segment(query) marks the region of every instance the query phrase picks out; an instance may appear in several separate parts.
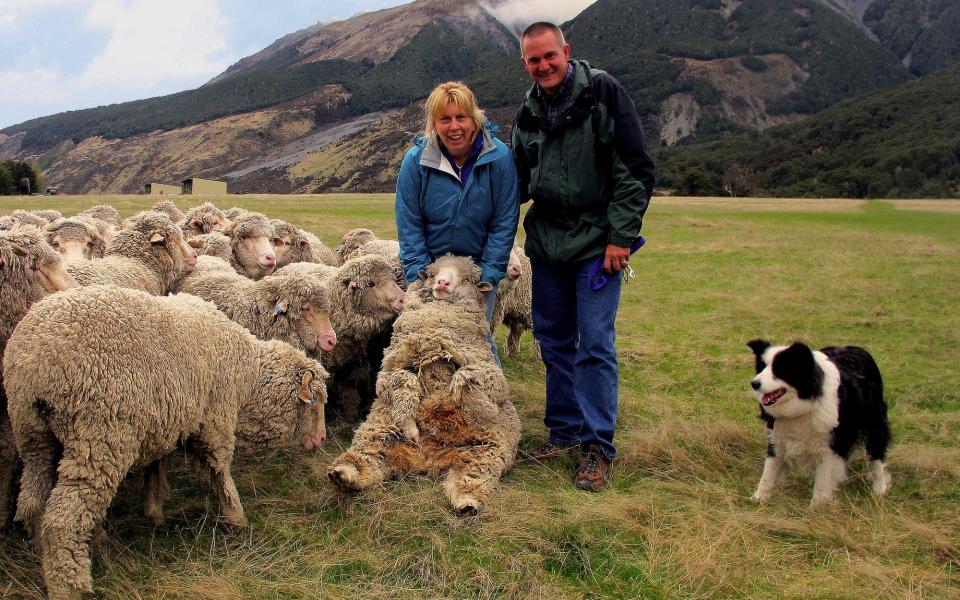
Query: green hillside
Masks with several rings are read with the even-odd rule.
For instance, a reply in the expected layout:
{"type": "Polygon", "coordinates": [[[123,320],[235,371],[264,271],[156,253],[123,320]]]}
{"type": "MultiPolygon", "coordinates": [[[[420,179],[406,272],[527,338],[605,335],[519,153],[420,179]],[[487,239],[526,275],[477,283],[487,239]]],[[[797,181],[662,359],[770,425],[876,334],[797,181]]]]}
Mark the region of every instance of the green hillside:
{"type": "Polygon", "coordinates": [[[727,137],[707,142],[682,144],[657,151],[659,186],[674,189],[682,194],[723,195],[725,182],[736,195],[873,198],[894,197],[960,197],[960,64],[949,69],[894,88],[840,103],[799,124],[777,127],[764,132],[727,137]]]}
{"type": "Polygon", "coordinates": [[[864,23],[878,38],[881,43],[891,49],[901,60],[909,56],[909,70],[919,76],[944,68],[960,58],[960,3],[955,0],[875,0],[863,15],[864,23]]]}

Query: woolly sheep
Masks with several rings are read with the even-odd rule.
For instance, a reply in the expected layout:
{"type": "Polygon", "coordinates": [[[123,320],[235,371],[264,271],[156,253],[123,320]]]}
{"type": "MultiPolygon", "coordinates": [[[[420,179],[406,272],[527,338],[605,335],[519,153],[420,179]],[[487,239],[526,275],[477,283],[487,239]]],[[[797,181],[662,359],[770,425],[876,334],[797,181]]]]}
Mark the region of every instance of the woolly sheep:
{"type": "Polygon", "coordinates": [[[341,263],[352,258],[369,255],[379,255],[389,260],[394,273],[395,280],[402,289],[406,289],[407,285],[402,263],[399,256],[400,248],[398,241],[378,238],[369,229],[357,228],[345,233],[337,250],[341,263]]]}
{"type": "Polygon", "coordinates": [[[45,227],[47,242],[68,260],[78,260],[98,258],[103,258],[106,252],[107,242],[91,218],[83,217],[59,218],[45,227]]]}
{"type": "MultiPolygon", "coordinates": [[[[491,327],[491,331],[495,333],[501,323],[509,328],[504,353],[505,357],[518,354],[520,339],[524,331],[533,330],[532,309],[532,274],[530,261],[519,244],[514,244],[507,267],[507,275],[498,286],[491,327]]],[[[539,344],[534,338],[533,351],[536,357],[540,358],[539,344]]]]}
{"type": "Polygon", "coordinates": [[[50,222],[45,218],[40,216],[33,213],[34,212],[18,209],[12,212],[10,216],[14,223],[18,223],[24,225],[31,225],[41,229],[42,229],[50,222]]]}
{"type": "Polygon", "coordinates": [[[249,211],[246,209],[238,207],[232,207],[224,213],[228,220],[233,221],[239,218],[249,211]]]}
{"type": "Polygon", "coordinates": [[[337,345],[332,351],[321,356],[320,360],[332,376],[336,406],[348,421],[358,420],[363,403],[357,388],[359,380],[365,377],[367,346],[372,337],[389,328],[393,320],[402,310],[406,296],[393,279],[391,266],[380,256],[365,256],[349,260],[339,268],[313,263],[294,263],[278,271],[276,275],[300,278],[317,278],[327,286],[327,298],[330,308],[330,321],[337,334],[337,345]]]}
{"type": "Polygon", "coordinates": [[[426,284],[414,290],[417,295],[396,320],[392,340],[377,381],[377,398],[366,421],[357,429],[350,448],[334,461],[327,475],[336,486],[349,491],[362,491],[389,479],[409,472],[444,478],[443,488],[455,511],[461,514],[475,514],[487,502],[501,475],[511,467],[517,451],[521,429],[518,415],[508,397],[508,386],[502,371],[496,366],[486,338],[488,329],[481,292],[490,289],[490,283],[480,282],[481,270],[467,258],[445,255],[428,268],[426,284]],[[437,274],[447,268],[462,274],[462,278],[439,295],[433,291],[437,274]]]}
{"type": "MultiPolygon", "coordinates": [[[[0,357],[2,357],[10,335],[19,321],[27,312],[32,304],[52,292],[77,286],[65,269],[62,257],[45,243],[43,233],[33,226],[19,226],[12,231],[0,231],[0,357]]],[[[13,474],[19,465],[7,412],[2,373],[0,373],[0,530],[5,527],[9,519],[9,511],[12,501],[13,474]]]]}
{"type": "Polygon", "coordinates": [[[175,224],[179,224],[183,222],[185,218],[185,214],[170,200],[159,200],[150,210],[167,214],[175,224]]]}
{"type": "Polygon", "coordinates": [[[271,219],[276,235],[275,243],[276,263],[276,270],[291,263],[304,262],[311,262],[335,266],[339,265],[338,259],[335,253],[314,235],[291,224],[278,219],[271,219]]]}
{"type": "Polygon", "coordinates": [[[36,303],[10,338],[3,366],[15,439],[24,464],[16,517],[36,537],[49,598],[75,598],[92,591],[89,543],[92,531],[100,525],[122,479],[132,469],[152,465],[180,446],[208,468],[225,524],[242,527],[246,521],[230,468],[235,447],[240,438],[256,445],[301,443],[309,449],[323,443],[325,436],[321,405],[326,373],[318,363],[281,341],[259,341],[208,303],[187,293],[163,298],[113,286],[96,286],[59,293],[36,303]]]}
{"type": "Polygon", "coordinates": [[[238,273],[254,280],[259,279],[273,272],[276,264],[276,255],[274,250],[275,230],[269,219],[260,213],[246,212],[234,220],[222,233],[229,239],[229,254],[225,249],[222,238],[218,237],[215,232],[191,238],[191,246],[198,249],[201,254],[219,256],[226,259],[238,273]]]}
{"type": "Polygon", "coordinates": [[[123,287],[142,290],[154,295],[166,294],[173,282],[185,272],[195,267],[197,257],[195,252],[183,239],[180,229],[172,223],[166,214],[149,211],[134,215],[109,243],[105,258],[94,261],[70,262],[67,269],[80,285],[113,284],[123,287]]]}
{"type": "Polygon", "coordinates": [[[63,217],[62,213],[55,209],[41,209],[29,211],[33,214],[44,219],[49,223],[51,223],[63,217]]]}
{"type": "Polygon", "coordinates": [[[224,231],[229,227],[231,222],[220,209],[210,202],[206,202],[188,210],[182,219],[182,227],[185,238],[189,238],[195,235],[206,234],[212,231],[224,231]]]}
{"type": "Polygon", "coordinates": [[[109,242],[112,238],[116,230],[120,227],[122,220],[118,211],[113,206],[102,204],[94,206],[79,213],[74,216],[83,217],[89,217],[105,224],[104,227],[99,227],[102,235],[109,242]]]}
{"type": "Polygon", "coordinates": [[[252,281],[236,273],[222,259],[205,256],[199,258],[196,267],[173,286],[173,291],[189,293],[212,302],[231,319],[245,327],[260,339],[277,339],[287,342],[301,350],[320,353],[332,351],[338,340],[328,317],[329,309],[325,283],[312,278],[299,278],[271,275],[257,281],[252,281]]]}

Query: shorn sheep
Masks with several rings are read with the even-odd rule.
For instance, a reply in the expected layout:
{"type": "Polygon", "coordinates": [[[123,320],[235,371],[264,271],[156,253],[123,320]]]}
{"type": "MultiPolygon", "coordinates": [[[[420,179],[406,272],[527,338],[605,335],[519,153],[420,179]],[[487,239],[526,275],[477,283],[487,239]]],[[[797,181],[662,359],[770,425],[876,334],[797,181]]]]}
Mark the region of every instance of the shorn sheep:
{"type": "MultiPolygon", "coordinates": [[[[45,243],[43,233],[33,226],[17,226],[14,230],[0,232],[0,357],[2,357],[9,337],[17,324],[33,304],[49,293],[75,287],[76,283],[66,271],[62,257],[45,243]]],[[[12,495],[13,475],[19,463],[7,414],[7,404],[3,384],[3,376],[0,372],[0,529],[4,528],[9,520],[12,495]]]]}
{"type": "MultiPolygon", "coordinates": [[[[92,591],[90,540],[92,532],[99,527],[123,477],[132,469],[151,466],[180,446],[207,468],[226,524],[240,527],[247,523],[230,468],[238,437],[257,445],[302,444],[306,449],[321,445],[325,438],[322,403],[325,398],[325,369],[299,351],[279,341],[261,341],[206,302],[189,294],[161,297],[113,286],[96,286],[57,293],[35,304],[11,336],[3,365],[11,423],[24,466],[16,517],[36,539],[50,599],[75,598],[92,591]],[[245,412],[244,420],[250,432],[237,419],[245,412]]],[[[163,501],[148,490],[148,515],[163,501]]]]}
{"type": "MultiPolygon", "coordinates": [[[[504,352],[505,356],[515,355],[519,353],[520,340],[524,331],[533,330],[532,307],[532,275],[530,261],[519,244],[514,244],[507,267],[507,275],[498,286],[491,327],[494,334],[501,323],[509,329],[504,352]]],[[[534,339],[532,348],[536,358],[540,358],[539,343],[534,339]]]]}
{"type": "Polygon", "coordinates": [[[486,504],[501,475],[513,465],[521,433],[520,419],[508,396],[508,386],[502,371],[496,365],[486,338],[488,330],[481,291],[490,290],[490,284],[480,281],[481,270],[467,258],[445,255],[428,268],[424,284],[412,286],[410,301],[394,324],[394,332],[377,381],[377,398],[366,421],[357,429],[350,448],[335,460],[327,475],[336,486],[349,491],[361,491],[408,472],[424,474],[436,478],[444,477],[444,490],[456,513],[475,514],[486,504]],[[441,278],[452,282],[448,285],[436,285],[441,278]]]}
{"type": "Polygon", "coordinates": [[[123,287],[142,290],[154,295],[166,294],[172,283],[185,272],[193,268],[197,259],[196,253],[184,240],[180,229],[163,213],[148,211],[131,217],[108,244],[106,256],[101,260],[72,262],[68,264],[68,270],[80,285],[114,284],[123,287]]]}
{"type": "Polygon", "coordinates": [[[45,227],[47,242],[68,260],[77,260],[102,258],[106,255],[107,241],[103,236],[92,218],[83,217],[59,218],[45,227]]]}
{"type": "Polygon", "coordinates": [[[273,272],[276,265],[276,254],[274,248],[276,233],[272,224],[268,218],[259,213],[244,211],[223,230],[222,234],[229,238],[229,255],[223,249],[223,240],[216,231],[190,239],[190,244],[202,254],[218,256],[227,259],[238,273],[252,279],[259,279],[273,272]]]}
{"type": "Polygon", "coordinates": [[[366,378],[366,357],[368,344],[372,338],[387,328],[403,308],[406,296],[394,280],[391,266],[384,258],[377,256],[366,256],[349,260],[339,268],[313,263],[294,263],[278,271],[275,275],[296,278],[314,278],[325,283],[330,307],[330,321],[337,334],[337,345],[332,351],[319,357],[325,368],[332,374],[333,407],[349,422],[357,422],[364,404],[358,390],[359,381],[366,378]]]}
{"type": "Polygon", "coordinates": [[[183,216],[182,223],[182,228],[184,235],[188,239],[196,235],[205,234],[215,231],[224,231],[230,226],[231,222],[220,209],[210,202],[207,202],[192,208],[183,216]]]}
{"type": "Polygon", "coordinates": [[[338,340],[328,317],[329,306],[325,283],[312,278],[299,278],[271,275],[254,282],[238,274],[219,258],[204,256],[198,259],[197,266],[173,286],[173,291],[189,293],[212,302],[231,319],[245,327],[260,339],[276,339],[284,341],[304,351],[320,353],[333,350],[338,340]]]}

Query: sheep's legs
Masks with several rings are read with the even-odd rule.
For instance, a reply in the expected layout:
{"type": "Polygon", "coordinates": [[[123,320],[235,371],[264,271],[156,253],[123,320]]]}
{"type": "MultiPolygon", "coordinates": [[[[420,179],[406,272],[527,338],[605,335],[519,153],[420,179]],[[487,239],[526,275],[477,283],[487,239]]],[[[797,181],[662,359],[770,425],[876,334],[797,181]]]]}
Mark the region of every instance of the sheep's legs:
{"type": "Polygon", "coordinates": [[[382,412],[374,412],[357,430],[351,447],[336,459],[328,472],[328,477],[339,488],[355,492],[367,489],[388,479],[409,471],[413,465],[419,462],[420,449],[411,443],[404,441],[404,437],[397,427],[387,422],[388,417],[382,412]]]}
{"type": "Polygon", "coordinates": [[[491,443],[486,445],[477,445],[465,448],[460,451],[461,462],[450,468],[443,484],[443,488],[454,510],[461,515],[475,515],[487,503],[501,476],[506,469],[508,462],[503,448],[498,444],[491,443]]]}
{"type": "Polygon", "coordinates": [[[522,324],[518,322],[511,322],[509,325],[509,332],[507,337],[506,352],[506,356],[517,355],[519,352],[520,341],[524,328],[522,324]]]}
{"type": "Polygon", "coordinates": [[[39,535],[41,560],[49,598],[55,600],[80,598],[82,593],[92,593],[90,542],[95,529],[100,526],[123,478],[131,465],[126,462],[115,462],[110,459],[135,456],[129,449],[108,446],[105,442],[96,442],[77,450],[67,448],[60,463],[58,480],[51,493],[43,515],[39,535]]]}
{"type": "Polygon", "coordinates": [[[143,492],[144,506],[144,515],[155,527],[160,525],[164,522],[163,508],[165,501],[169,494],[169,488],[166,475],[169,458],[165,457],[156,461],[148,466],[145,471],[143,492]]]}
{"type": "Polygon", "coordinates": [[[244,527],[247,523],[236,486],[231,473],[231,465],[234,453],[233,434],[235,427],[235,420],[230,423],[223,423],[203,430],[198,438],[191,445],[192,449],[196,456],[201,457],[209,469],[212,484],[217,493],[224,523],[230,526],[244,527]]]}
{"type": "Polygon", "coordinates": [[[19,444],[22,449],[20,456],[23,466],[20,490],[18,497],[15,520],[23,524],[37,543],[39,533],[41,518],[57,477],[57,457],[60,450],[59,442],[46,427],[46,423],[41,420],[31,420],[20,428],[23,434],[19,444]],[[27,424],[33,428],[28,429],[27,424]]]}
{"type": "MultiPolygon", "coordinates": [[[[10,510],[16,487],[16,475],[21,465],[16,449],[12,429],[5,406],[0,406],[0,531],[5,530],[10,518],[10,510]]],[[[0,388],[0,395],[4,394],[0,388]]]]}

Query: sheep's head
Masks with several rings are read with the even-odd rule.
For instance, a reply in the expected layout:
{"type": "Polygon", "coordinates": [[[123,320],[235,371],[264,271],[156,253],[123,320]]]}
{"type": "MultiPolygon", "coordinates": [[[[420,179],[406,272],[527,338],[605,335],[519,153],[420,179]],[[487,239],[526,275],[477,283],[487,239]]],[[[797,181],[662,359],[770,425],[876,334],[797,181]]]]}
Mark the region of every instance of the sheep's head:
{"type": "Polygon", "coordinates": [[[350,306],[358,313],[384,321],[388,320],[401,312],[406,298],[405,292],[397,285],[392,267],[388,260],[378,255],[368,255],[351,259],[338,269],[331,282],[334,287],[330,296],[339,297],[343,303],[350,306]]]}
{"type": "Polygon", "coordinates": [[[512,280],[517,280],[523,273],[522,263],[520,257],[523,250],[516,243],[511,250],[508,262],[506,274],[507,277],[512,280]]]}
{"type": "Polygon", "coordinates": [[[259,279],[273,272],[276,265],[276,256],[273,243],[276,233],[273,226],[268,218],[261,214],[249,212],[232,222],[223,232],[232,238],[233,251],[236,262],[241,265],[245,275],[252,279],[259,279]]]}
{"type": "Polygon", "coordinates": [[[46,238],[51,247],[57,251],[67,259],[83,260],[82,259],[102,258],[106,251],[107,242],[90,218],[74,217],[66,219],[62,218],[55,221],[46,227],[46,238]]]}
{"type": "Polygon", "coordinates": [[[62,257],[45,242],[43,232],[32,226],[18,226],[8,231],[0,231],[0,290],[9,285],[9,289],[17,289],[26,283],[31,289],[30,296],[35,300],[47,292],[54,292],[76,287],[76,282],[66,270],[62,257]]]}
{"type": "Polygon", "coordinates": [[[281,273],[264,278],[261,282],[274,299],[274,318],[287,320],[303,347],[310,351],[331,352],[337,344],[337,337],[329,318],[329,303],[327,299],[327,289],[324,281],[320,278],[291,276],[281,273]]]}
{"type": "Polygon", "coordinates": [[[494,288],[489,282],[480,281],[482,272],[479,266],[475,265],[470,258],[446,254],[435,261],[424,271],[420,273],[420,278],[423,284],[422,290],[429,290],[434,299],[459,303],[464,301],[469,302],[475,299],[481,299],[480,293],[489,291],[494,288]]]}
{"type": "Polygon", "coordinates": [[[110,205],[100,204],[85,210],[78,214],[77,216],[87,216],[98,219],[114,226],[119,226],[121,222],[121,217],[118,211],[110,205]]]}
{"type": "Polygon", "coordinates": [[[184,213],[170,200],[161,200],[154,205],[151,210],[167,214],[174,223],[181,223],[185,218],[184,213]]]}
{"type": "Polygon", "coordinates": [[[158,264],[170,277],[177,278],[182,272],[192,270],[197,260],[197,253],[185,240],[181,231],[166,214],[153,211],[145,211],[130,217],[108,246],[107,253],[129,257],[158,264]]]}
{"type": "Polygon", "coordinates": [[[222,211],[210,202],[206,202],[189,210],[184,219],[183,228],[184,234],[188,237],[195,235],[205,234],[214,231],[224,231],[230,226],[231,222],[222,211]]]}
{"type": "Polygon", "coordinates": [[[365,228],[354,228],[343,235],[339,245],[335,251],[340,260],[341,264],[351,257],[358,248],[369,241],[376,240],[377,236],[370,230],[365,228]]]}
{"type": "Polygon", "coordinates": [[[305,254],[309,253],[311,247],[310,243],[304,236],[302,231],[293,225],[282,220],[275,219],[271,220],[276,236],[273,240],[274,249],[276,257],[276,270],[291,263],[302,261],[305,254]]]}

